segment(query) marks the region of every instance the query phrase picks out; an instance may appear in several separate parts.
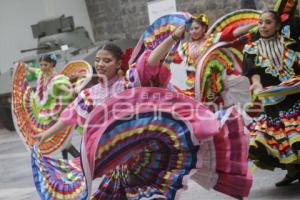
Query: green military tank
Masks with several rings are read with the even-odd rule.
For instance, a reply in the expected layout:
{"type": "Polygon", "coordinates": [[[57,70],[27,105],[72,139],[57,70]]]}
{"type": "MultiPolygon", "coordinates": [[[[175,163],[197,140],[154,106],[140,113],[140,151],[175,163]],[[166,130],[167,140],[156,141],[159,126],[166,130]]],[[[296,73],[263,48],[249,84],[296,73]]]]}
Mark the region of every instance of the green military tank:
{"type": "MultiPolygon", "coordinates": [[[[31,26],[33,37],[38,39],[38,47],[20,50],[23,53],[31,51],[36,51],[36,55],[20,58],[21,61],[32,67],[39,67],[38,58],[43,54],[52,52],[56,54],[57,60],[56,71],[61,71],[62,69],[68,62],[76,60],[84,60],[93,65],[97,50],[101,45],[109,40],[103,41],[93,42],[87,31],[84,27],[76,27],[72,16],[67,17],[63,15],[59,17],[41,21],[31,26]]],[[[3,127],[9,130],[14,130],[14,127],[11,112],[11,95],[12,87],[13,63],[11,69],[0,75],[0,85],[1,83],[0,92],[0,127],[3,127]]],[[[123,40],[113,39],[111,40],[125,50],[128,47],[132,47],[136,44],[137,40],[123,40]]],[[[32,76],[34,75],[27,72],[26,77],[34,86],[36,77],[32,76]]]]}

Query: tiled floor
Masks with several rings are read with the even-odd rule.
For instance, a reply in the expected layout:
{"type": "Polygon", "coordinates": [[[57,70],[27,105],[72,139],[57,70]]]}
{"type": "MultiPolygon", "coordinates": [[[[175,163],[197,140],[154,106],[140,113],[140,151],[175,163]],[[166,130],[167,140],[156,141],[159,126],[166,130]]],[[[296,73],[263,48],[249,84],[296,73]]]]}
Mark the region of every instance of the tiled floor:
{"type": "MultiPolygon", "coordinates": [[[[30,156],[16,133],[4,130],[0,130],[0,200],[38,200],[39,198],[36,193],[32,178],[30,163],[30,156]]],[[[257,170],[254,173],[254,183],[250,194],[249,199],[258,199],[262,200],[269,199],[300,199],[300,184],[295,184],[291,186],[283,188],[275,188],[273,183],[280,179],[285,173],[280,170],[273,172],[257,170]]],[[[211,191],[207,191],[199,186],[193,181],[189,181],[189,190],[182,194],[182,200],[214,200],[233,199],[218,192],[211,191]]],[[[80,141],[80,136],[78,135],[73,138],[73,143],[78,146],[80,141]]]]}

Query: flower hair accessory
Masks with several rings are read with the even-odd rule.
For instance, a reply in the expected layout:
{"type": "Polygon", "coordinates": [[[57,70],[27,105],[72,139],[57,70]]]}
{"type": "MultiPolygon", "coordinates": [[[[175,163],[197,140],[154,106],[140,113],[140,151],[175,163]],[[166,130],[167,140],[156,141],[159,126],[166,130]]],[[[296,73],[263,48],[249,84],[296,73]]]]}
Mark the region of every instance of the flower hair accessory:
{"type": "Polygon", "coordinates": [[[52,61],[53,60],[55,62],[57,62],[57,58],[56,54],[52,52],[52,53],[49,54],[49,55],[52,61]]]}
{"type": "Polygon", "coordinates": [[[40,56],[39,61],[45,61],[53,63],[54,67],[57,63],[57,57],[55,53],[54,52],[50,53],[44,54],[40,56]]]}
{"type": "Polygon", "coordinates": [[[129,67],[129,61],[131,57],[133,50],[132,48],[127,48],[123,54],[122,53],[121,60],[121,65],[119,71],[118,69],[118,74],[120,75],[124,75],[128,69],[129,67]]]}
{"type": "Polygon", "coordinates": [[[206,24],[204,25],[209,26],[209,22],[208,17],[206,14],[201,14],[193,16],[192,15],[192,19],[201,23],[206,24]]]}
{"type": "Polygon", "coordinates": [[[128,64],[132,54],[133,50],[132,48],[127,48],[121,57],[121,68],[122,70],[127,71],[129,64],[128,64]]]}

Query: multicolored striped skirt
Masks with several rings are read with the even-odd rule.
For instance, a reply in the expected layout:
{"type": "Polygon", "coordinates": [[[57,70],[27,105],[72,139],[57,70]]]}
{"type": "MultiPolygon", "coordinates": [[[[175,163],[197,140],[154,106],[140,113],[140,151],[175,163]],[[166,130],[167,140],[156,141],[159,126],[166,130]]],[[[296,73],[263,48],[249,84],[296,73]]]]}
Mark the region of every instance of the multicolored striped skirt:
{"type": "Polygon", "coordinates": [[[42,199],[112,199],[119,200],[128,199],[132,200],[139,199],[178,199],[183,191],[187,189],[187,180],[191,178],[207,189],[211,188],[236,198],[248,196],[252,183],[252,178],[247,166],[248,150],[248,139],[244,132],[244,127],[240,117],[235,109],[229,109],[225,115],[223,121],[217,121],[216,117],[203,105],[184,95],[158,88],[138,88],[125,91],[109,99],[99,106],[95,108],[86,124],[82,141],[80,162],[68,161],[63,162],[40,154],[37,147],[33,149],[32,163],[35,185],[42,199]],[[101,179],[98,189],[92,189],[92,181],[97,178],[101,179]]]}

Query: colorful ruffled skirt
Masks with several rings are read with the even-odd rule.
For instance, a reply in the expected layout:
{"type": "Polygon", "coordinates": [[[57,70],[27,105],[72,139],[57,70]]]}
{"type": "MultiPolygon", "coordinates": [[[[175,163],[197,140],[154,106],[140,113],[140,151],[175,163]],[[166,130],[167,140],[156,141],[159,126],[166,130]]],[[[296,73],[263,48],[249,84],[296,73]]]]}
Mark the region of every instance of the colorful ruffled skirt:
{"type": "MultiPolygon", "coordinates": [[[[63,69],[62,74],[57,74],[52,78],[49,81],[44,89],[42,90],[35,89],[26,79],[27,67],[25,63],[17,63],[14,68],[12,96],[12,115],[16,131],[22,139],[27,149],[32,149],[36,141],[32,136],[48,129],[54,125],[63,109],[73,100],[73,95],[68,92],[63,92],[58,88],[62,85],[71,88],[72,86],[68,77],[76,77],[76,74],[81,75],[80,79],[74,82],[77,88],[73,88],[78,92],[91,80],[93,71],[91,66],[86,62],[82,60],[74,61],[67,64],[63,69]],[[37,96],[41,97],[43,98],[37,98],[37,96]]],[[[64,130],[60,131],[53,137],[47,139],[40,147],[40,152],[43,154],[49,154],[60,149],[64,149],[70,140],[71,136],[72,126],[67,126],[64,130]]]]}
{"type": "MultiPolygon", "coordinates": [[[[69,95],[62,101],[59,99],[52,102],[44,109],[37,101],[35,96],[36,92],[26,79],[26,74],[27,68],[26,64],[22,63],[18,63],[15,67],[13,78],[12,103],[12,114],[15,127],[17,132],[21,138],[25,145],[28,150],[32,149],[36,141],[32,136],[48,129],[55,124],[60,113],[66,105],[68,103],[72,100],[69,95]]],[[[69,126],[63,130],[58,132],[55,136],[48,139],[40,146],[41,153],[45,154],[49,154],[60,149],[63,149],[65,145],[72,135],[70,134],[73,127],[69,126]]],[[[63,83],[68,81],[64,79],[58,81],[63,83]]],[[[63,99],[62,95],[59,97],[63,99]]]]}
{"type": "Polygon", "coordinates": [[[252,178],[247,166],[248,150],[248,139],[244,132],[244,127],[241,119],[235,109],[228,109],[222,121],[217,121],[213,113],[200,103],[180,94],[157,88],[138,88],[124,91],[95,108],[86,124],[82,141],[80,162],[68,161],[63,162],[59,160],[44,156],[39,153],[38,148],[33,148],[32,159],[32,166],[36,187],[42,199],[112,199],[119,200],[128,199],[132,200],[139,199],[178,199],[183,191],[187,188],[187,180],[191,178],[207,189],[211,188],[236,198],[248,196],[252,183],[252,178]],[[92,181],[97,178],[102,178],[97,190],[92,191],[92,181]]]}
{"type": "Polygon", "coordinates": [[[290,95],[283,98],[284,100],[274,105],[265,106],[265,112],[255,119],[249,127],[250,129],[250,157],[257,166],[266,169],[273,169],[277,167],[285,169],[286,164],[291,164],[299,162],[300,158],[299,152],[300,148],[300,104],[299,95],[290,95]]]}

